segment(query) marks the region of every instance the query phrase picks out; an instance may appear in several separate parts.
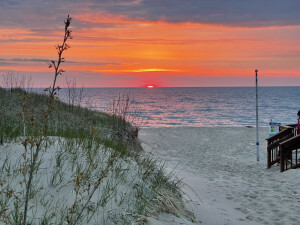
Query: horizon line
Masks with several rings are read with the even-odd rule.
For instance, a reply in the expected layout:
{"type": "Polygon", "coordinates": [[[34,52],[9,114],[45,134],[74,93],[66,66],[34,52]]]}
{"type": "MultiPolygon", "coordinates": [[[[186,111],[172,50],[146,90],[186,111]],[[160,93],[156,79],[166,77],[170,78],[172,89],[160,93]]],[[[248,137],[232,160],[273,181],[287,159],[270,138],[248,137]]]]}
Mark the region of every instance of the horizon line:
{"type": "MultiPolygon", "coordinates": [[[[243,87],[248,88],[255,87],[255,85],[251,86],[158,86],[151,89],[162,88],[245,88],[243,87]]],[[[88,87],[82,86],[84,87],[76,87],[76,89],[78,89],[85,88],[83,89],[90,88],[141,88],[150,89],[144,86],[111,86],[105,87],[101,86],[95,87],[88,87]]],[[[300,87],[300,85],[280,85],[282,86],[276,85],[262,85],[257,87],[300,87]]],[[[27,89],[36,88],[50,88],[48,87],[23,87],[27,89]]],[[[60,87],[60,89],[66,89],[69,87],[60,87]]],[[[5,87],[0,87],[3,88],[5,87]]]]}

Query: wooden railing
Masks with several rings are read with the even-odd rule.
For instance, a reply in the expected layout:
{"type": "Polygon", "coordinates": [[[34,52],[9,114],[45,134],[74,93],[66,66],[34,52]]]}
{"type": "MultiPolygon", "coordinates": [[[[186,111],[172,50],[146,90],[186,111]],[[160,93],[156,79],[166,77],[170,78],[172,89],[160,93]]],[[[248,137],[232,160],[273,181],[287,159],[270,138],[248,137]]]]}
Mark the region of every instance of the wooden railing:
{"type": "Polygon", "coordinates": [[[297,126],[294,124],[279,127],[280,132],[267,139],[268,143],[267,152],[267,168],[270,168],[273,164],[280,163],[280,171],[282,172],[287,169],[300,167],[300,162],[298,162],[298,157],[300,150],[300,135],[297,136],[295,127],[297,126]]]}
{"type": "Polygon", "coordinates": [[[280,153],[279,151],[280,143],[293,137],[294,137],[294,128],[291,127],[287,127],[287,128],[274,135],[267,139],[268,143],[267,150],[267,168],[270,168],[272,165],[280,162],[280,153]]]}
{"type": "Polygon", "coordinates": [[[289,169],[300,167],[300,162],[298,162],[298,156],[300,156],[299,151],[300,153],[300,135],[295,136],[287,140],[280,143],[280,148],[279,146],[280,152],[280,171],[282,172],[289,169]]]}

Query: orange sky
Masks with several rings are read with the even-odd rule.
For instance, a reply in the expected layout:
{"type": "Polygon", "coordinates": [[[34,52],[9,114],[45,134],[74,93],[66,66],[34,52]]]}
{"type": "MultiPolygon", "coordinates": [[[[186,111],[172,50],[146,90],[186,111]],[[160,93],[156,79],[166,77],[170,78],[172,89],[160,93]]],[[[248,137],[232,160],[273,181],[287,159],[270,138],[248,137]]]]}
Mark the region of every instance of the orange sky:
{"type": "MultiPolygon", "coordinates": [[[[122,15],[116,16],[106,13],[94,15],[90,12],[71,14],[73,19],[71,25],[74,38],[68,42],[72,48],[65,52],[66,63],[62,67],[67,71],[63,76],[71,78],[75,77],[78,83],[93,87],[124,86],[136,87],[151,84],[159,86],[253,86],[254,69],[258,69],[262,85],[282,85],[282,78],[286,78],[284,85],[300,85],[300,43],[299,39],[300,26],[296,25],[256,27],[233,26],[192,22],[182,22],[176,23],[161,21],[134,20],[122,15]],[[84,23],[90,24],[85,28],[84,23]]],[[[61,22],[45,29],[32,29],[32,27],[0,27],[0,71],[12,70],[19,74],[31,75],[34,79],[35,86],[45,86],[52,78],[53,73],[47,66],[47,60],[57,59],[56,51],[54,46],[62,41],[63,33],[63,16],[61,22]]],[[[64,83],[66,78],[61,78],[59,82],[64,83]]]]}

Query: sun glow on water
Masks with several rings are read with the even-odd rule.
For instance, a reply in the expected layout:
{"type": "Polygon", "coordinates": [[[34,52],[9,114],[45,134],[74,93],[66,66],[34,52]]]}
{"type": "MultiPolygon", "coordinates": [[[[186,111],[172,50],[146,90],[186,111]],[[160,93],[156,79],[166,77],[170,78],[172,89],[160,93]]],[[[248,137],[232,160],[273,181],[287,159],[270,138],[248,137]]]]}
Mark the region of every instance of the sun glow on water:
{"type": "MultiPolygon", "coordinates": [[[[175,127],[179,126],[190,127],[211,127],[224,126],[228,127],[237,126],[255,126],[255,109],[253,112],[253,87],[245,87],[227,88],[223,87],[213,88],[176,88],[162,87],[159,83],[148,81],[143,86],[136,88],[87,88],[86,96],[83,101],[83,106],[103,111],[109,110],[109,105],[111,105],[111,99],[117,99],[120,93],[126,95],[130,91],[131,96],[134,96],[133,107],[137,107],[132,109],[137,110],[139,118],[147,122],[146,127],[175,127]],[[148,88],[148,86],[154,86],[154,88],[148,88]]],[[[270,120],[281,122],[283,124],[291,124],[297,122],[297,117],[296,113],[299,109],[300,95],[299,96],[300,87],[261,87],[260,92],[260,101],[263,106],[260,110],[261,114],[259,118],[259,126],[268,127],[270,120]]],[[[59,94],[63,101],[68,102],[68,95],[67,90],[62,89],[59,94]]]]}

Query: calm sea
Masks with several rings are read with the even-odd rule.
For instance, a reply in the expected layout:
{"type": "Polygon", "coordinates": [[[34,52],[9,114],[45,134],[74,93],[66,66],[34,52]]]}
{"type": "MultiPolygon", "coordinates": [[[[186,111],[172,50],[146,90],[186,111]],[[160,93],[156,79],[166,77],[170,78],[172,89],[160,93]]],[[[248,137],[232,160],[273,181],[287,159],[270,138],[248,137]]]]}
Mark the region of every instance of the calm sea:
{"type": "MultiPolygon", "coordinates": [[[[95,110],[108,111],[113,101],[117,101],[120,95],[122,99],[129,95],[131,102],[129,111],[139,118],[139,122],[147,121],[146,127],[164,127],[187,126],[199,127],[206,126],[210,127],[217,126],[255,126],[256,120],[255,87],[211,87],[179,88],[155,88],[151,89],[143,88],[84,88],[84,97],[81,102],[81,105],[95,109],[95,110]]],[[[279,122],[283,124],[297,123],[297,113],[300,108],[300,87],[259,87],[258,92],[259,100],[259,126],[267,126],[271,119],[275,122],[279,122]]],[[[64,101],[68,102],[68,90],[63,88],[60,92],[60,99],[64,101]]]]}

